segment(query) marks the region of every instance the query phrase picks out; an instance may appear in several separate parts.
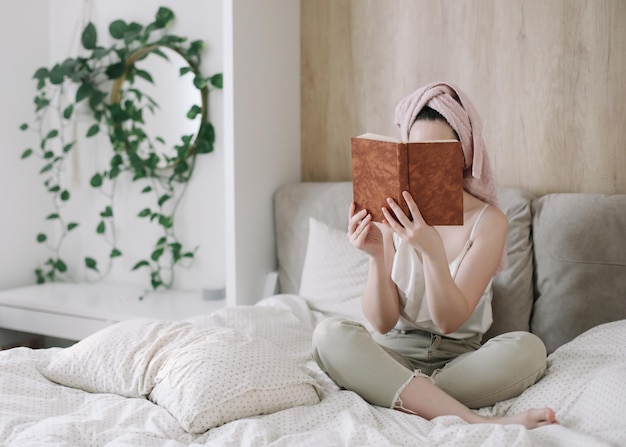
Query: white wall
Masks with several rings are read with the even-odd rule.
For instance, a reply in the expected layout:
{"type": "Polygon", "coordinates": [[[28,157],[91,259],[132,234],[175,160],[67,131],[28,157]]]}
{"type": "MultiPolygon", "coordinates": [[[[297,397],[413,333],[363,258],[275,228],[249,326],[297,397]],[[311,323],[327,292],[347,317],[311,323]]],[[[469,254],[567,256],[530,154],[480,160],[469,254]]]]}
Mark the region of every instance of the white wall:
{"type": "Polygon", "coordinates": [[[1,257],[0,290],[35,283],[33,271],[36,262],[46,254],[35,242],[35,236],[43,221],[38,210],[47,205],[47,199],[37,172],[30,163],[20,160],[20,154],[32,144],[29,135],[19,130],[19,126],[32,115],[35,84],[32,77],[38,67],[47,64],[48,51],[47,46],[49,4],[38,0],[0,1],[0,52],[3,58],[3,68],[0,72],[0,250],[1,257]]]}
{"type": "MultiPolygon", "coordinates": [[[[199,242],[198,258],[192,269],[179,273],[177,288],[227,288],[227,303],[232,304],[251,304],[260,298],[266,274],[276,268],[273,225],[272,197],[277,187],[300,180],[300,4],[292,0],[266,0],[259,2],[244,0],[132,0],[47,0],[0,1],[1,44],[5,55],[9,51],[19,71],[3,70],[0,79],[4,96],[19,106],[19,110],[3,105],[1,121],[5,147],[15,149],[0,151],[0,195],[6,216],[0,222],[0,247],[4,269],[0,273],[0,289],[34,283],[33,271],[36,261],[43,258],[42,250],[34,241],[35,234],[42,229],[48,199],[32,164],[18,160],[24,144],[18,125],[32,116],[33,82],[29,79],[36,68],[56,62],[79,51],[80,32],[88,19],[94,22],[103,41],[108,38],[108,23],[117,18],[147,24],[161,5],[171,8],[178,17],[171,32],[207,42],[208,50],[203,59],[203,72],[207,74],[223,71],[225,88],[210,97],[211,120],[218,131],[215,153],[202,156],[179,215],[184,241],[199,242]]],[[[89,198],[89,176],[106,141],[90,139],[80,143],[72,168],[71,182],[79,189],[75,199],[80,206],[76,216],[84,217],[86,208],[95,206],[89,198]]],[[[146,237],[138,220],[129,218],[122,221],[119,237],[138,246],[146,237]]],[[[144,284],[146,279],[128,272],[129,260],[108,279],[113,281],[144,284]]],[[[129,215],[142,204],[134,199],[119,205],[119,210],[129,215]]],[[[79,250],[94,239],[88,234],[70,249],[79,250]]],[[[134,247],[124,252],[147,250],[134,247]]]]}
{"type": "Polygon", "coordinates": [[[272,198],[275,191],[280,185],[300,181],[300,1],[286,0],[265,0],[261,2],[251,2],[247,0],[226,1],[224,10],[225,48],[224,78],[232,81],[225,90],[226,199],[227,222],[226,227],[227,247],[227,303],[232,304],[251,304],[258,300],[267,273],[276,269],[272,198]]]}

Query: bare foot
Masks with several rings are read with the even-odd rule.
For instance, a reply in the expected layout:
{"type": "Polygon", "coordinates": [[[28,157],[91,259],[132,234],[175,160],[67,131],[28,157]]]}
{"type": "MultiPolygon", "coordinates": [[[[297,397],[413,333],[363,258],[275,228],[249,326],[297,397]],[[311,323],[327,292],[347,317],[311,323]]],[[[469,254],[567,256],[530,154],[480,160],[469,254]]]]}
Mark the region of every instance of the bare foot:
{"type": "Polygon", "coordinates": [[[554,424],[558,424],[555,413],[552,409],[547,407],[545,408],[529,409],[519,414],[511,416],[495,417],[488,418],[486,422],[502,424],[519,424],[523,425],[528,429],[532,429],[541,426],[554,424]]]}

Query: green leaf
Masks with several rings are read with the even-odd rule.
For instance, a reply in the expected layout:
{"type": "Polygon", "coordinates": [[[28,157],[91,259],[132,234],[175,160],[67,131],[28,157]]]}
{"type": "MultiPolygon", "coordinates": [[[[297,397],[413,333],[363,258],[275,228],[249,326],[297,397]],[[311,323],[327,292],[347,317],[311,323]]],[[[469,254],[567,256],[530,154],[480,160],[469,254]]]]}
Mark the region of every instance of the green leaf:
{"type": "Polygon", "coordinates": [[[116,79],[123,75],[125,71],[126,67],[124,62],[118,62],[120,63],[113,64],[107,67],[106,71],[105,72],[108,78],[111,79],[116,79]]]}
{"type": "Polygon", "coordinates": [[[195,256],[193,252],[187,252],[182,255],[183,257],[192,258],[195,256]]]}
{"type": "Polygon", "coordinates": [[[159,27],[164,28],[170,25],[174,20],[174,15],[173,11],[168,8],[164,7],[160,7],[156,13],[155,22],[159,27]]]}
{"type": "Polygon", "coordinates": [[[142,189],[141,193],[147,193],[152,191],[152,187],[151,186],[147,186],[142,189]]]}
{"type": "Polygon", "coordinates": [[[38,112],[46,107],[50,104],[50,101],[46,98],[42,96],[43,97],[37,97],[33,100],[36,106],[36,112],[38,112]]]}
{"type": "Polygon", "coordinates": [[[90,181],[91,186],[95,188],[102,186],[103,180],[102,175],[99,173],[97,173],[93,175],[90,181]]]}
{"type": "Polygon", "coordinates": [[[209,78],[210,80],[211,86],[212,84],[215,88],[222,89],[223,87],[223,75],[224,74],[220,73],[214,75],[209,78]]]}
{"type": "Polygon", "coordinates": [[[86,134],[86,137],[91,137],[95,135],[99,132],[100,129],[98,124],[93,124],[88,130],[86,134]]]}
{"type": "MultiPolygon", "coordinates": [[[[89,99],[89,104],[92,110],[97,110],[99,105],[102,104],[103,100],[105,99],[107,95],[106,93],[96,89],[92,93],[89,99]]],[[[99,122],[99,118],[95,118],[98,120],[99,122]]]]}
{"type": "Polygon", "coordinates": [[[72,115],[74,106],[72,104],[70,105],[64,109],[63,114],[64,119],[69,120],[72,115]]]}
{"type": "Polygon", "coordinates": [[[20,125],[20,130],[22,130],[23,131],[28,129],[29,127],[30,126],[26,123],[24,123],[20,125]]]}
{"type": "Polygon", "coordinates": [[[187,162],[183,159],[181,159],[177,164],[174,170],[175,174],[181,175],[185,173],[189,168],[189,166],[187,162]]]}
{"type": "Polygon", "coordinates": [[[122,172],[121,169],[120,169],[116,167],[112,167],[109,173],[109,177],[111,180],[114,179],[122,172]]]}
{"type": "Polygon", "coordinates": [[[37,242],[42,243],[46,241],[47,239],[47,235],[43,233],[39,233],[37,236],[37,242]]]}
{"type": "Polygon", "coordinates": [[[106,227],[104,221],[101,221],[98,225],[96,229],[96,233],[99,234],[104,234],[106,230],[106,227]]]}
{"type": "Polygon", "coordinates": [[[201,126],[198,136],[199,139],[204,140],[211,144],[215,142],[215,130],[213,126],[210,122],[204,122],[201,126]]]}
{"type": "Polygon", "coordinates": [[[105,210],[100,213],[100,216],[104,218],[111,217],[113,216],[113,212],[111,206],[106,206],[105,210]]]}
{"type": "Polygon", "coordinates": [[[90,21],[83,31],[81,38],[81,42],[84,48],[90,50],[96,48],[97,38],[97,32],[95,27],[93,23],[90,21]]]}
{"type": "Polygon", "coordinates": [[[51,83],[54,85],[58,85],[63,83],[65,73],[61,65],[60,64],[56,64],[52,69],[49,74],[49,78],[51,83]]]}
{"type": "Polygon", "coordinates": [[[113,156],[110,162],[111,167],[113,168],[117,168],[123,164],[123,159],[121,155],[119,154],[117,154],[113,156]]]}
{"type": "Polygon", "coordinates": [[[161,207],[165,202],[171,198],[171,196],[167,194],[163,194],[159,199],[158,202],[158,206],[161,207]]]}
{"type": "Polygon", "coordinates": [[[138,213],[138,217],[148,217],[146,216],[150,215],[151,211],[149,208],[145,208],[138,213]]]}
{"type": "Polygon", "coordinates": [[[58,185],[57,185],[50,187],[48,190],[49,192],[54,193],[60,191],[60,186],[58,185]]]}
{"type": "Polygon", "coordinates": [[[79,224],[74,222],[72,222],[67,225],[67,230],[68,232],[72,230],[77,227],[78,227],[79,224]]]}
{"type": "Polygon", "coordinates": [[[151,283],[153,290],[157,290],[159,286],[160,286],[163,284],[161,280],[154,274],[152,276],[151,283]]]}
{"type": "Polygon", "coordinates": [[[109,31],[110,35],[116,39],[121,39],[123,38],[127,28],[127,26],[126,22],[120,19],[113,21],[109,26],[109,31]]]}
{"type": "Polygon", "coordinates": [[[21,157],[23,159],[28,158],[31,154],[32,156],[33,150],[31,148],[27,148],[22,154],[21,157]]]}
{"type": "Polygon", "coordinates": [[[53,158],[55,154],[54,153],[53,151],[46,151],[44,154],[44,159],[48,159],[53,158]]]}
{"type": "Polygon", "coordinates": [[[81,101],[87,97],[90,97],[94,89],[93,85],[89,82],[81,84],[77,91],[75,100],[77,103],[81,101]]]}
{"type": "Polygon", "coordinates": [[[197,40],[191,42],[187,51],[187,57],[191,57],[199,55],[205,46],[203,41],[201,40],[197,40]]]}
{"type": "Polygon", "coordinates": [[[77,60],[72,58],[66,58],[61,65],[62,68],[65,75],[69,77],[73,74],[76,68],[77,64],[77,60]]]}
{"type": "Polygon", "coordinates": [[[154,83],[152,76],[148,72],[144,70],[137,69],[136,68],[135,73],[138,77],[142,78],[151,83],[154,83]]]}
{"type": "Polygon", "coordinates": [[[195,146],[195,150],[197,154],[201,154],[210,153],[213,149],[212,145],[208,143],[209,142],[203,140],[199,140],[196,144],[195,146]]]}
{"type": "Polygon", "coordinates": [[[37,284],[41,284],[45,283],[45,277],[42,270],[40,269],[36,269],[35,272],[35,274],[37,278],[37,284]]]}
{"type": "Polygon", "coordinates": [[[180,76],[182,76],[192,71],[191,67],[185,66],[186,67],[181,67],[179,71],[180,76]]]}
{"type": "Polygon", "coordinates": [[[47,220],[59,219],[60,217],[58,213],[51,213],[46,217],[46,221],[47,220]]]}
{"type": "Polygon", "coordinates": [[[145,260],[141,260],[134,265],[131,270],[133,271],[138,269],[144,266],[149,266],[149,262],[145,260]]]}
{"type": "Polygon", "coordinates": [[[124,42],[128,44],[129,44],[135,40],[139,37],[143,28],[141,25],[135,22],[132,22],[128,25],[124,35],[124,42]]]}
{"type": "Polygon", "coordinates": [[[159,248],[155,250],[154,250],[151,255],[151,259],[154,261],[158,261],[158,260],[162,255],[164,253],[164,249],[163,248],[159,248]]]}
{"type": "Polygon", "coordinates": [[[67,144],[63,147],[63,153],[66,153],[70,151],[75,143],[76,142],[72,142],[67,144]]]}
{"type": "Polygon", "coordinates": [[[43,80],[44,80],[49,77],[49,72],[47,68],[43,67],[41,68],[39,68],[35,73],[33,77],[34,79],[43,80]]]}
{"type": "Polygon", "coordinates": [[[98,268],[97,267],[97,261],[94,259],[90,257],[85,257],[85,264],[87,268],[93,270],[97,272],[99,272],[98,268]]]}
{"type": "Polygon", "coordinates": [[[51,163],[47,163],[39,172],[39,174],[42,174],[49,171],[53,168],[53,164],[51,163]]]}
{"type": "Polygon", "coordinates": [[[51,139],[57,137],[59,133],[58,130],[54,129],[52,130],[50,130],[45,138],[46,140],[51,139]]]}
{"type": "Polygon", "coordinates": [[[196,116],[197,116],[202,113],[202,108],[199,106],[194,104],[190,109],[187,114],[187,118],[191,119],[192,120],[196,118],[196,116]]]}
{"type": "Polygon", "coordinates": [[[62,260],[58,259],[55,264],[55,268],[61,273],[63,273],[67,271],[67,266],[62,260]]]}
{"type": "Polygon", "coordinates": [[[173,220],[172,216],[167,216],[161,215],[159,218],[159,224],[165,228],[166,229],[171,228],[173,225],[173,220]]]}
{"type": "Polygon", "coordinates": [[[67,190],[63,190],[60,195],[60,199],[63,201],[65,201],[69,200],[70,196],[70,192],[67,190]]]}
{"type": "Polygon", "coordinates": [[[99,60],[104,58],[105,57],[111,52],[114,50],[111,48],[107,49],[99,47],[98,47],[94,49],[92,54],[94,58],[99,60]]]}
{"type": "Polygon", "coordinates": [[[113,248],[110,254],[110,258],[118,257],[122,255],[122,252],[119,250],[115,248],[113,248]]]}
{"type": "Polygon", "coordinates": [[[200,76],[196,76],[193,81],[193,83],[196,88],[200,90],[206,87],[207,80],[204,78],[200,76]]]}

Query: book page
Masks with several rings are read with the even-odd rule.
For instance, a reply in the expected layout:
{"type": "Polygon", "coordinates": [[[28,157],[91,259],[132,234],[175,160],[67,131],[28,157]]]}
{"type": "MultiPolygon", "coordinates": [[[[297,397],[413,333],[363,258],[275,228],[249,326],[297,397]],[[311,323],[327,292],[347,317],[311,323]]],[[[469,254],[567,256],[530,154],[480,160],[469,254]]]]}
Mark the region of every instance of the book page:
{"type": "MultiPolygon", "coordinates": [[[[396,143],[402,143],[401,139],[369,132],[364,134],[357,136],[357,138],[361,138],[380,141],[384,141],[396,143]]],[[[454,139],[447,139],[443,140],[410,140],[409,143],[418,143],[422,142],[425,143],[444,142],[448,142],[459,141],[454,139]]]]}
{"type": "Polygon", "coordinates": [[[401,140],[389,136],[381,135],[373,133],[367,133],[357,136],[357,138],[361,138],[380,141],[385,141],[397,143],[401,143],[401,140]]]}

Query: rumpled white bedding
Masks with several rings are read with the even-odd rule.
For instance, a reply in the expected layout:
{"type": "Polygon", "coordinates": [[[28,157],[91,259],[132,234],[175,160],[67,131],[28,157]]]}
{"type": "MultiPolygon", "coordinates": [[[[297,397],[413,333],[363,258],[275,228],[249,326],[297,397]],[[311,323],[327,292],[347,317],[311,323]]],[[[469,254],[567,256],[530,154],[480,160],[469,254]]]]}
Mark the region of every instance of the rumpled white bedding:
{"type": "Polygon", "coordinates": [[[456,417],[446,416],[429,421],[416,416],[370,405],[354,393],[339,389],[319,368],[310,356],[310,337],[315,324],[322,315],[309,309],[304,300],[294,295],[280,295],[263,300],[255,306],[226,308],[208,316],[201,316],[188,320],[205,327],[225,326],[240,329],[273,342],[320,383],[324,391],[321,404],[294,408],[269,415],[234,421],[199,435],[187,434],[166,410],[145,399],[127,398],[112,394],[93,394],[49,382],[38,371],[39,362],[45,362],[58,348],[39,350],[17,348],[0,353],[0,444],[10,446],[188,446],[417,446],[545,446],[582,447],[626,445],[626,320],[598,326],[558,350],[549,357],[549,369],[542,380],[517,398],[480,410],[482,414],[515,414],[527,408],[548,405],[555,409],[561,424],[529,430],[517,425],[501,426],[491,424],[471,425],[456,417]]]}

